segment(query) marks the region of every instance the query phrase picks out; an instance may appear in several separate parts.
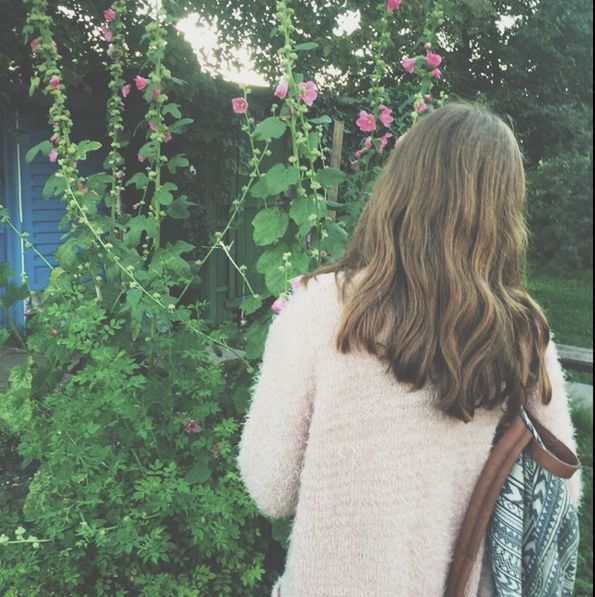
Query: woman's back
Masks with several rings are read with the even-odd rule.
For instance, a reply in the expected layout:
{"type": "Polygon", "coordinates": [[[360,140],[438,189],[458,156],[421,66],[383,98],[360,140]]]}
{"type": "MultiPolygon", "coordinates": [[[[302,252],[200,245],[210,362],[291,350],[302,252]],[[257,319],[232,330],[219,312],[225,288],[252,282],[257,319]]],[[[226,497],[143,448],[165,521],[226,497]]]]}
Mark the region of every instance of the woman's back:
{"type": "MultiPolygon", "coordinates": [[[[312,280],[307,288],[299,287],[271,325],[261,368],[242,435],[238,463],[245,485],[263,513],[275,517],[295,514],[284,576],[276,583],[273,594],[280,588],[282,597],[439,597],[443,592],[454,543],[473,487],[487,458],[502,411],[478,409],[471,424],[450,417],[435,406],[432,385],[411,393],[389,373],[379,358],[362,351],[338,353],[335,342],[341,313],[341,303],[333,274],[326,273],[312,280]]],[[[536,401],[534,411],[562,440],[573,446],[573,440],[561,370],[552,343],[548,349],[548,364],[553,393],[552,404],[545,406],[536,401]]],[[[469,595],[478,595],[481,563],[479,558],[469,586],[469,595]]],[[[578,478],[572,483],[573,494],[578,497],[578,478]]]]}
{"type": "MultiPolygon", "coordinates": [[[[546,316],[523,286],[528,234],[524,217],[525,178],[522,154],[512,131],[500,118],[476,106],[450,104],[420,118],[392,152],[379,175],[341,258],[306,274],[269,329],[261,370],[243,431],[238,462],[245,484],[262,511],[273,516],[295,515],[285,574],[279,584],[282,597],[441,597],[457,536],[473,487],[487,459],[501,414],[515,415],[523,406],[572,449],[576,448],[564,386],[564,379],[546,316]]],[[[478,595],[481,553],[470,580],[469,595],[478,595]]],[[[580,476],[569,482],[574,500],[578,500],[580,476]]]]}

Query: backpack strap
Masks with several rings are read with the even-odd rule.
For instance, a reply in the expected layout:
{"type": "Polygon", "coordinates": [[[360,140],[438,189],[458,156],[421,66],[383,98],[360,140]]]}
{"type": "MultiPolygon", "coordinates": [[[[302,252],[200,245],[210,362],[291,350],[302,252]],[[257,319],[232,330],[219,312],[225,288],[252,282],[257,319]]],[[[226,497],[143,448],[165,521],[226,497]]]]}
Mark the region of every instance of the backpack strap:
{"type": "Polygon", "coordinates": [[[531,416],[530,418],[545,445],[541,447],[520,415],[516,416],[500,437],[487,460],[472,493],[454,551],[445,589],[445,597],[464,597],[466,587],[475,563],[497,500],[514,464],[526,448],[537,463],[555,475],[569,479],[580,466],[580,462],[576,455],[550,432],[531,416]]]}

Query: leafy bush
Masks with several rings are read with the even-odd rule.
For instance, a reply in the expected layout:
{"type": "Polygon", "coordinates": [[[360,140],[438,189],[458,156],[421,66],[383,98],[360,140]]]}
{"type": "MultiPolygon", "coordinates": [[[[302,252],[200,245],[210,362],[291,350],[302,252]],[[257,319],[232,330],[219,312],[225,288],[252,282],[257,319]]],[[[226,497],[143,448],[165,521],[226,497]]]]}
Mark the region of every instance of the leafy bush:
{"type": "Polygon", "coordinates": [[[592,171],[592,154],[565,153],[558,156],[541,161],[537,169],[529,172],[528,183],[528,221],[532,236],[530,245],[532,257],[536,260],[560,267],[592,267],[593,242],[592,237],[593,210],[592,171]]]}

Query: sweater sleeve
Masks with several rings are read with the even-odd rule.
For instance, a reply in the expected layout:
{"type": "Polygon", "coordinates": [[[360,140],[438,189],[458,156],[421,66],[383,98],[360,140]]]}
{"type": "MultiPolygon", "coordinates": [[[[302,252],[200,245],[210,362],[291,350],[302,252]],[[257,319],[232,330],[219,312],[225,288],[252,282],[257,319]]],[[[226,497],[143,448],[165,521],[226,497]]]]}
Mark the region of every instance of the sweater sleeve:
{"type": "MultiPolygon", "coordinates": [[[[571,417],[570,405],[567,393],[566,382],[556,345],[551,337],[545,355],[545,365],[552,387],[552,398],[550,404],[544,405],[540,397],[532,396],[529,406],[531,411],[541,423],[576,454],[577,446],[574,428],[571,417]]],[[[578,506],[582,496],[582,477],[580,469],[574,474],[572,478],[566,481],[570,494],[572,502],[578,506]]]]}
{"type": "Polygon", "coordinates": [[[311,303],[311,281],[307,288],[300,286],[290,295],[281,311],[273,319],[269,327],[262,360],[252,392],[251,403],[243,425],[237,460],[239,471],[245,486],[259,509],[267,516],[276,518],[294,515],[298,496],[300,474],[308,435],[314,392],[314,353],[313,320],[315,311],[311,303]]]}

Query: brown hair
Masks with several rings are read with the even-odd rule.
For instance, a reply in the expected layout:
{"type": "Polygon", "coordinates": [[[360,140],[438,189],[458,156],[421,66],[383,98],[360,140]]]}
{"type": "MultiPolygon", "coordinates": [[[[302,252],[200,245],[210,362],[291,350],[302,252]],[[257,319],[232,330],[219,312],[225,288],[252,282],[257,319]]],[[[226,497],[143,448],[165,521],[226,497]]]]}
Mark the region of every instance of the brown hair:
{"type": "Polygon", "coordinates": [[[386,361],[396,380],[411,384],[411,392],[422,388],[428,379],[436,385],[437,406],[453,417],[470,422],[477,407],[493,408],[504,405],[510,416],[527,403],[529,391],[537,391],[547,405],[551,399],[551,385],[545,370],[544,357],[551,331],[541,307],[529,296],[524,284],[528,235],[524,215],[525,179],[522,154],[511,129],[500,118],[477,106],[458,103],[448,105],[422,116],[392,152],[359,219],[342,258],[305,275],[303,284],[324,272],[345,273],[340,291],[344,307],[336,341],[337,349],[346,354],[354,344],[386,361]],[[349,294],[346,288],[358,271],[364,275],[349,294]],[[386,345],[377,342],[388,321],[390,327],[386,345]]]}

